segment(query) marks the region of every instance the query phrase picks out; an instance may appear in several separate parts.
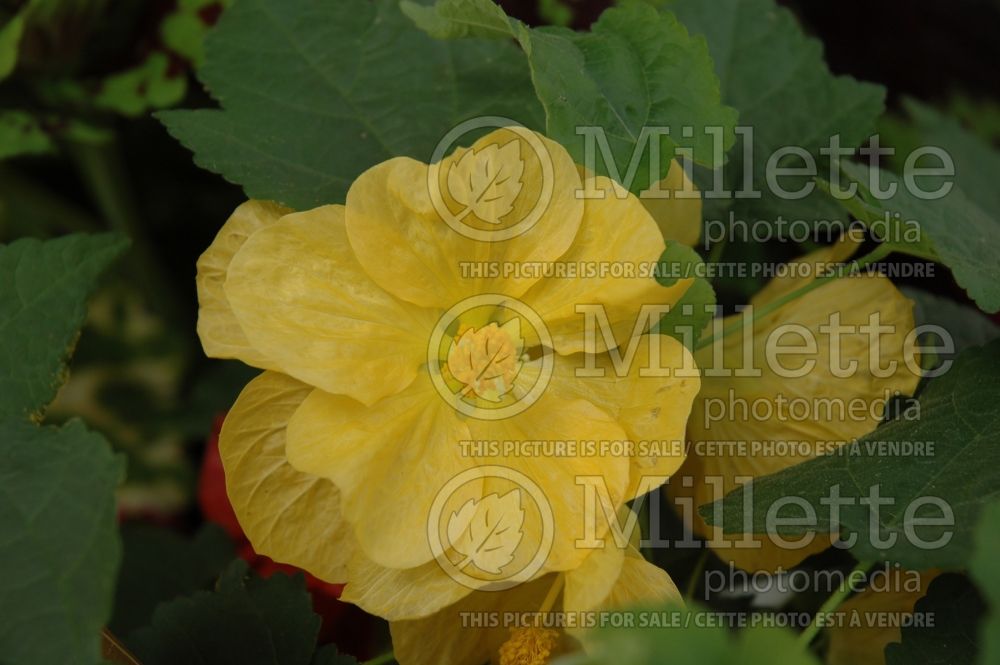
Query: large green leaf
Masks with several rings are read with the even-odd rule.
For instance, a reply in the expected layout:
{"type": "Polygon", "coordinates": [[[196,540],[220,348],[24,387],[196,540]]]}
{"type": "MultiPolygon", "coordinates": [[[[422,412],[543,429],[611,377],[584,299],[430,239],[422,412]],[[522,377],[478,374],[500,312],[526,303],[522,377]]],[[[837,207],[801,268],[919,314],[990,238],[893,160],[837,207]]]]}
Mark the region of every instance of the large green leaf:
{"type": "MultiPolygon", "coordinates": [[[[855,163],[843,163],[844,170],[859,186],[863,197],[862,209],[856,211],[865,221],[886,226],[885,219],[892,224],[884,241],[896,250],[922,258],[937,260],[950,268],[956,280],[981,309],[990,313],[1000,311],[1000,269],[996,241],[1000,234],[1000,217],[988,214],[956,186],[940,198],[932,199],[923,198],[910,191],[905,182],[891,172],[855,163]],[[884,192],[892,190],[892,194],[878,198],[870,191],[874,183],[884,192]],[[916,222],[919,226],[919,237],[912,233],[909,222],[916,222]]],[[[935,188],[929,185],[921,185],[928,192],[935,188]]]]}
{"type": "Polygon", "coordinates": [[[557,660],[555,665],[659,665],[667,662],[671,665],[729,665],[735,663],[743,665],[816,665],[816,659],[799,645],[790,632],[774,629],[750,628],[734,634],[719,625],[718,619],[700,611],[663,608],[616,613],[618,620],[632,621],[634,625],[626,628],[601,628],[590,633],[587,643],[587,652],[557,660]]]}
{"type": "Polygon", "coordinates": [[[23,239],[6,246],[0,246],[0,418],[35,416],[52,400],[63,379],[65,359],[84,320],[86,300],[100,273],[127,247],[127,241],[117,234],[78,234],[44,242],[34,239],[23,239]]]}
{"type": "Polygon", "coordinates": [[[404,1],[403,8],[421,27],[439,38],[473,37],[516,38],[530,62],[535,91],[546,112],[546,134],[565,145],[576,161],[607,175],[618,176],[634,193],[665,177],[677,146],[689,149],[696,163],[714,166],[720,162],[722,153],[732,145],[736,112],[721,103],[719,85],[704,39],[691,37],[674,15],[637,3],[606,10],[588,32],[575,32],[561,28],[530,28],[508,17],[490,0],[441,0],[431,8],[404,1]],[[587,160],[587,140],[582,127],[603,130],[618,174],[612,172],[597,151],[594,160],[587,160]],[[653,136],[661,157],[651,168],[650,136],[643,129],[669,128],[669,135],[653,136]],[[721,127],[723,144],[718,151],[705,127],[721,127]]]}
{"type": "Polygon", "coordinates": [[[179,663],[210,663],[214,665],[311,665],[321,620],[312,610],[311,600],[301,575],[292,578],[278,573],[265,580],[248,574],[247,563],[238,559],[222,575],[215,592],[201,592],[161,605],[154,614],[151,625],[135,633],[131,641],[135,653],[144,665],[175,665],[179,663]]]}
{"type": "MultiPolygon", "coordinates": [[[[786,525],[775,530],[783,536],[797,536],[812,531],[840,531],[842,536],[858,538],[851,551],[860,560],[891,560],[916,571],[934,567],[959,567],[967,564],[972,548],[973,530],[982,507],[1000,495],[1000,377],[993,370],[1000,365],[1000,340],[987,346],[963,352],[944,376],[931,380],[920,397],[919,419],[895,419],[854,443],[848,443],[837,453],[821,457],[756,480],[723,498],[721,504],[724,531],[737,534],[743,530],[745,498],[752,491],[752,515],[754,532],[765,533],[768,510],[779,500],[796,497],[811,506],[817,516],[814,527],[786,525]],[[919,518],[939,518],[944,513],[936,506],[924,506],[908,516],[907,509],[916,500],[931,496],[944,501],[954,513],[954,526],[917,525],[919,518]],[[842,499],[853,502],[840,508],[839,525],[833,522],[829,506],[822,503],[836,486],[842,499]],[[883,500],[892,499],[893,505],[881,505],[877,522],[868,505],[859,501],[870,496],[874,486],[883,500]],[[908,452],[880,446],[880,441],[888,444],[923,443],[925,449],[908,452]],[[951,534],[944,546],[925,547],[906,533],[911,529],[921,541],[932,542],[951,534]],[[878,541],[895,537],[893,545],[880,546],[878,541]]],[[[712,524],[717,504],[705,505],[699,511],[712,524]]],[[[782,516],[802,517],[802,508],[785,508],[782,516]]]]}
{"type": "Polygon", "coordinates": [[[972,576],[978,584],[990,608],[990,613],[980,626],[980,665],[1000,665],[1000,560],[997,555],[1000,551],[1000,502],[995,502],[983,510],[976,532],[975,552],[970,565],[972,576]]]}
{"type": "Polygon", "coordinates": [[[37,665],[44,663],[92,665],[98,661],[101,629],[109,618],[120,552],[114,493],[125,467],[102,437],[87,430],[78,420],[59,428],[38,427],[28,422],[7,421],[0,424],[0,481],[3,487],[0,498],[0,569],[4,570],[0,586],[0,660],[7,665],[37,665]]]}
{"type": "MultiPolygon", "coordinates": [[[[759,219],[775,220],[779,214],[786,219],[831,219],[838,214],[836,207],[818,192],[800,200],[784,200],[771,193],[766,184],[766,163],[777,148],[798,145],[816,158],[821,170],[825,160],[819,151],[837,134],[844,149],[859,146],[873,130],[883,107],[885,91],[881,86],[860,82],[848,76],[833,76],[824,61],[822,46],[818,41],[805,35],[792,14],[772,0],[679,0],[670,6],[692,33],[705,36],[721,83],[723,101],[737,108],[741,126],[754,129],[752,146],[745,145],[745,137],[731,154],[723,175],[725,188],[733,192],[742,188],[745,176],[745,157],[752,147],[753,186],[763,194],[761,199],[736,199],[732,214],[750,224],[759,219]]],[[[796,190],[812,180],[806,176],[784,176],[779,182],[786,190],[796,190]]],[[[789,166],[801,166],[801,160],[793,157],[781,161],[789,166]]]]}
{"type": "Polygon", "coordinates": [[[889,644],[885,649],[886,665],[930,665],[967,664],[975,662],[977,647],[976,632],[978,620],[983,610],[983,603],[976,590],[963,575],[947,574],[934,579],[929,586],[926,596],[916,602],[914,609],[915,614],[933,619],[933,625],[911,625],[902,627],[902,642],[889,644]]]}
{"type": "Polygon", "coordinates": [[[401,155],[429,161],[436,145],[453,126],[475,116],[501,115],[533,128],[541,127],[541,111],[532,93],[528,70],[512,44],[489,41],[441,42],[433,40],[402,16],[394,0],[339,0],[331,3],[312,0],[242,0],[226,11],[205,42],[205,62],[198,75],[223,109],[161,112],[158,116],[172,134],[195,153],[195,162],[242,186],[250,197],[276,200],[300,209],[341,201],[354,178],[373,164],[401,155]]]}
{"type": "Polygon", "coordinates": [[[209,588],[235,556],[235,547],[230,537],[217,525],[206,523],[193,538],[185,538],[169,529],[141,523],[125,525],[122,530],[123,552],[121,569],[119,573],[113,615],[108,627],[118,636],[127,639],[132,631],[147,624],[157,605],[183,595],[209,588]]]}
{"type": "Polygon", "coordinates": [[[969,198],[994,217],[1000,215],[1000,188],[996,187],[995,175],[1000,172],[1000,152],[971,132],[964,129],[958,121],[914,100],[905,100],[905,106],[913,122],[913,126],[924,145],[943,148],[951,157],[955,167],[955,179],[969,198]]]}

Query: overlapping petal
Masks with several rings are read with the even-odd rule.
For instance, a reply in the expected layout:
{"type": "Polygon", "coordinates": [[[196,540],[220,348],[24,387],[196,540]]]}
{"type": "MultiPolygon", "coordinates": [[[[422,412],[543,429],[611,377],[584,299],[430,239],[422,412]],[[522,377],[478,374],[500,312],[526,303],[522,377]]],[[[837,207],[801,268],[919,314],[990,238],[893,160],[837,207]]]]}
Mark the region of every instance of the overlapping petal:
{"type": "Polygon", "coordinates": [[[624,343],[632,337],[647,330],[656,320],[640,321],[643,305],[672,305],[680,299],[693,280],[683,279],[668,287],[660,286],[654,278],[652,269],[666,248],[663,238],[647,210],[637,198],[606,177],[589,177],[586,191],[599,191],[605,194],[603,199],[586,198],[582,224],[572,246],[558,259],[565,275],[551,277],[538,283],[522,298],[546,323],[557,351],[562,354],[605,351],[609,346],[607,335],[612,336],[611,347],[624,343]],[[585,318],[580,306],[600,308],[601,321],[607,324],[607,332],[601,331],[589,341],[586,336],[585,318]]]}
{"type": "MultiPolygon", "coordinates": [[[[359,546],[368,557],[380,565],[392,568],[412,568],[431,561],[434,556],[427,538],[427,527],[435,497],[451,479],[474,465],[474,459],[463,456],[460,443],[470,438],[469,429],[435,391],[425,372],[406,389],[368,407],[350,398],[316,390],[307,397],[290,421],[286,453],[291,464],[301,471],[332,480],[341,489],[344,517],[352,524],[359,546]]],[[[464,489],[473,497],[482,486],[472,482],[464,489]]]]}
{"type": "Polygon", "coordinates": [[[685,433],[692,404],[700,389],[700,377],[692,355],[677,339],[663,335],[643,335],[631,341],[630,345],[592,357],[577,353],[557,360],[548,390],[558,395],[585,399],[609,412],[624,429],[628,439],[635,447],[635,454],[630,456],[630,480],[625,499],[630,500],[651,488],[643,484],[643,477],[671,476],[681,466],[685,457],[685,433]],[[603,376],[586,375],[594,371],[603,372],[603,376]]]}
{"type": "Polygon", "coordinates": [[[233,313],[224,289],[224,285],[231,261],[249,237],[258,230],[274,223],[291,211],[277,204],[263,201],[250,200],[240,205],[225,223],[207,250],[202,254],[197,263],[197,286],[199,305],[197,330],[206,354],[213,357],[239,359],[253,366],[264,368],[270,367],[267,357],[258,350],[251,346],[233,313]]]}
{"type": "Polygon", "coordinates": [[[347,228],[352,246],[362,266],[382,288],[400,298],[423,306],[447,309],[469,296],[491,292],[518,297],[541,277],[535,274],[490,273],[483,268],[485,263],[516,265],[555,261],[568,250],[579,229],[584,205],[576,195],[581,185],[575,165],[563,147],[537,134],[532,142],[510,129],[498,129],[441,161],[438,184],[432,182],[434,174],[428,165],[406,158],[395,158],[369,169],[354,182],[347,195],[347,228]],[[435,207],[430,188],[439,186],[445,211],[460,230],[467,223],[469,228],[490,233],[507,228],[506,222],[496,226],[475,223],[476,216],[470,213],[459,219],[466,207],[450,198],[447,176],[470,153],[482,155],[480,166],[492,176],[516,178],[519,187],[510,211],[502,217],[515,224],[529,217],[537,204],[542,213],[531,227],[507,239],[480,239],[455,230],[435,207]],[[517,149],[503,150],[512,143],[517,149]]]}
{"type": "Polygon", "coordinates": [[[251,235],[231,260],[225,284],[225,294],[240,325],[251,345],[266,357],[274,367],[309,384],[368,403],[404,389],[413,379],[426,357],[426,334],[436,319],[436,314],[396,300],[370,280],[354,257],[347,240],[343,206],[326,206],[286,216],[251,235]]]}
{"type": "Polygon", "coordinates": [[[227,416],[220,437],[219,448],[225,471],[227,491],[241,526],[256,551],[278,562],[291,564],[304,569],[328,582],[341,583],[347,579],[350,529],[341,516],[339,491],[329,480],[300,472],[290,465],[285,455],[286,430],[289,419],[312,390],[309,386],[279,373],[265,372],[248,384],[227,416]]]}
{"type": "Polygon", "coordinates": [[[639,194],[639,198],[656,223],[664,239],[668,241],[675,241],[691,247],[697,244],[702,230],[702,199],[697,189],[679,162],[675,160],[671,164],[667,174],[660,182],[639,194]]]}

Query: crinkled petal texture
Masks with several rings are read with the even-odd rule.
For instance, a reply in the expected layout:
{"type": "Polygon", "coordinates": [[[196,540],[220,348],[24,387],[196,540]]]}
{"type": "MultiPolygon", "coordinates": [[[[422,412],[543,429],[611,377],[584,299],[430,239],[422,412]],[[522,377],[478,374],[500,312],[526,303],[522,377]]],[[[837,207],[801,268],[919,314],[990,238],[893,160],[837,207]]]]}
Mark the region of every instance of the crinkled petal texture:
{"type": "MultiPolygon", "coordinates": [[[[291,419],[286,450],[290,463],[300,471],[332,480],[341,491],[343,515],[352,525],[359,545],[367,556],[380,565],[392,568],[412,568],[431,561],[433,554],[427,536],[427,527],[435,497],[455,476],[473,467],[476,460],[463,455],[461,442],[470,440],[468,427],[434,389],[426,372],[422,372],[406,390],[368,407],[350,398],[317,389],[311,393],[291,419]]],[[[474,495],[482,484],[470,483],[465,490],[474,495]]]]}
{"type": "MultiPolygon", "coordinates": [[[[718,499],[738,486],[737,480],[768,475],[831,450],[835,446],[872,431],[878,425],[886,398],[896,394],[911,395],[919,380],[914,349],[906,345],[906,336],[914,328],[912,304],[884,276],[860,275],[833,280],[754,322],[752,340],[737,332],[695,355],[703,372],[702,385],[688,425],[691,453],[679,473],[670,481],[669,490],[676,504],[680,496],[692,499],[694,508],[718,499]],[[759,376],[719,376],[728,371],[760,371],[759,376]],[[886,327],[873,342],[867,328],[875,324],[886,327]],[[853,332],[829,333],[839,323],[853,332]],[[798,347],[796,352],[782,355],[775,350],[798,347]],[[760,443],[754,455],[750,445],[760,443]],[[778,445],[770,451],[762,446],[778,445]]],[[[829,546],[832,536],[819,534],[779,546],[764,534],[753,537],[761,546],[752,548],[726,546],[745,536],[723,536],[719,528],[709,528],[695,512],[694,525],[698,532],[711,536],[718,555],[748,570],[771,570],[793,566],[806,557],[829,546]]],[[[758,308],[791,291],[778,278],[751,303],[758,308]]],[[[802,263],[817,265],[824,258],[841,258],[846,251],[842,245],[808,256],[802,263]]],[[[797,287],[809,281],[797,277],[797,287]]]]}
{"type": "Polygon", "coordinates": [[[917,601],[925,595],[931,582],[940,572],[936,570],[921,572],[918,579],[913,571],[899,571],[900,588],[878,589],[868,588],[844,602],[837,610],[847,616],[859,616],[860,625],[834,625],[826,629],[829,640],[825,661],[830,665],[885,665],[885,648],[888,644],[902,641],[901,627],[891,621],[886,621],[887,616],[896,619],[913,613],[917,601]]]}
{"type": "MultiPolygon", "coordinates": [[[[499,129],[477,140],[470,149],[460,149],[442,161],[437,171],[445,182],[435,185],[434,173],[428,165],[406,158],[391,159],[364,172],[352,185],[346,198],[348,235],[361,264],[382,288],[398,297],[418,305],[447,309],[468,297],[484,293],[496,293],[519,297],[539,278],[533,275],[491,277],[467,268],[477,262],[497,262],[526,263],[555,261],[571,247],[581,223],[584,204],[575,194],[581,186],[580,176],[565,148],[537,134],[532,142],[512,130],[499,129]],[[473,213],[459,219],[465,206],[452,200],[446,177],[458,168],[465,155],[479,159],[478,169],[494,181],[501,179],[510,186],[509,193],[516,193],[504,218],[516,223],[529,218],[537,203],[542,214],[528,230],[505,240],[491,241],[465,235],[446,223],[431,197],[430,187],[440,187],[441,201],[452,214],[459,229],[467,222],[472,229],[486,232],[504,230],[504,223],[496,228],[475,224],[473,213]]],[[[490,191],[474,191],[469,196],[491,196],[490,191]]],[[[470,185],[473,190],[485,189],[475,183],[470,185]]]]}
{"type": "Polygon", "coordinates": [[[631,500],[653,489],[663,481],[650,485],[655,479],[669,476],[676,472],[685,459],[686,445],[685,432],[692,405],[700,389],[700,375],[692,354],[677,340],[671,337],[653,334],[638,337],[625,346],[597,356],[574,354],[556,363],[548,391],[566,398],[581,398],[600,406],[619,422],[634,448],[630,458],[629,485],[625,494],[626,500],[631,500]]]}
{"type": "Polygon", "coordinates": [[[329,480],[302,473],[289,464],[285,455],[285,443],[288,421],[313,389],[281,373],[265,372],[248,384],[227,416],[220,437],[219,448],[225,471],[227,491],[241,526],[257,552],[280,562],[297,566],[328,582],[343,583],[347,578],[350,530],[341,515],[339,490],[329,480]]]}
{"type": "Polygon", "coordinates": [[[537,612],[542,605],[548,592],[555,580],[555,575],[551,574],[508,590],[495,592],[479,591],[470,593],[460,601],[422,619],[390,622],[390,628],[395,659],[402,665],[481,665],[488,662],[495,662],[501,645],[510,637],[510,630],[503,625],[503,614],[507,612],[537,612]],[[482,627],[463,622],[482,620],[491,617],[500,617],[499,626],[482,627]]]}
{"type": "Polygon", "coordinates": [[[655,221],[665,241],[674,241],[692,247],[698,242],[702,228],[702,211],[703,207],[701,195],[679,162],[675,160],[671,164],[666,177],[654,186],[640,193],[639,198],[655,221]]]}
{"type": "MultiPolygon", "coordinates": [[[[303,403],[289,424],[287,455],[292,465],[301,471],[333,480],[342,493],[344,517],[351,523],[362,551],[374,562],[387,568],[413,568],[431,561],[434,556],[426,535],[434,499],[461,473],[488,465],[501,465],[525,476],[540,489],[553,517],[555,542],[545,564],[547,570],[564,570],[578,565],[585,554],[574,546],[574,540],[585,536],[580,510],[586,489],[576,479],[581,476],[601,478],[615,507],[624,501],[629,479],[630,459],[619,455],[592,455],[580,450],[557,456],[526,454],[500,458],[479,456],[468,444],[478,441],[553,441],[624,440],[625,430],[604,410],[583,399],[569,399],[547,392],[531,408],[513,417],[497,421],[460,419],[423,373],[409,388],[368,408],[348,398],[316,390],[303,403]],[[398,500],[405,487],[406,501],[398,500]]],[[[546,525],[541,511],[532,511],[520,522],[525,544],[543,544],[546,525]]],[[[463,498],[479,500],[497,490],[491,477],[462,484],[463,498]]]]}
{"type": "MultiPolygon", "coordinates": [[[[390,622],[395,656],[401,665],[480,665],[485,662],[496,662],[498,650],[511,636],[510,630],[502,624],[505,615],[537,613],[557,581],[553,573],[501,592],[473,591],[460,601],[423,619],[390,622]],[[492,617],[498,619],[502,625],[486,627],[469,622],[485,620],[492,617]]],[[[620,609],[641,604],[683,603],[681,595],[667,573],[644,560],[632,544],[622,549],[609,536],[603,549],[589,550],[581,566],[566,573],[561,602],[553,608],[577,616],[585,612],[620,609]]],[[[586,638],[583,631],[567,630],[556,652],[577,648],[575,639],[586,638]]]]}
{"type": "Polygon", "coordinates": [[[588,177],[587,190],[605,193],[604,199],[586,199],[582,223],[573,245],[559,260],[561,265],[579,271],[542,280],[523,296],[523,301],[541,316],[552,336],[554,346],[559,353],[600,352],[627,342],[631,338],[647,330],[656,320],[640,319],[644,306],[672,305],[679,301],[693,280],[683,279],[668,287],[660,286],[653,277],[653,268],[665,249],[665,243],[655,223],[637,198],[606,177],[588,177]],[[586,337],[582,307],[600,307],[599,320],[605,327],[591,339],[586,337]]]}
{"type": "Polygon", "coordinates": [[[199,303],[197,330],[206,354],[213,357],[226,358],[237,358],[251,365],[264,368],[269,367],[268,359],[259,351],[251,346],[233,313],[224,289],[225,280],[233,257],[253,233],[276,222],[291,211],[274,203],[250,200],[240,205],[226,222],[209,248],[202,254],[197,263],[197,288],[199,303]]]}
{"type": "Polygon", "coordinates": [[[354,257],[347,240],[343,206],[325,206],[306,212],[287,215],[252,234],[235,254],[228,267],[224,290],[232,311],[251,345],[283,372],[309,384],[337,394],[348,395],[366,404],[400,391],[412,382],[426,357],[426,333],[437,319],[434,313],[397,300],[375,284],[354,257]]]}

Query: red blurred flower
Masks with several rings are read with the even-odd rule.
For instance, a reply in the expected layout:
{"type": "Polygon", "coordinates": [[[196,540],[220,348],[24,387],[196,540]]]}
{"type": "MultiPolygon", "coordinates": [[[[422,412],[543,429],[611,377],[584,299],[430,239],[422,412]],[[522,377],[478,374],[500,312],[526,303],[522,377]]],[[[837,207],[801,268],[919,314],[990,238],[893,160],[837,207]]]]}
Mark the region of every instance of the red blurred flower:
{"type": "Polygon", "coordinates": [[[225,416],[221,415],[216,418],[206,446],[198,484],[198,501],[205,519],[222,527],[236,543],[239,554],[262,577],[268,577],[276,572],[292,575],[301,572],[305,575],[307,587],[312,596],[314,609],[324,620],[320,638],[321,643],[332,641],[344,647],[342,640],[358,644],[359,632],[356,625],[363,614],[355,611],[353,607],[338,601],[343,585],[327,583],[294,566],[276,562],[266,556],[257,553],[243,532],[226,492],[225,475],[219,451],[219,436],[225,416]],[[349,628],[341,621],[347,613],[360,615],[351,619],[349,628]]]}

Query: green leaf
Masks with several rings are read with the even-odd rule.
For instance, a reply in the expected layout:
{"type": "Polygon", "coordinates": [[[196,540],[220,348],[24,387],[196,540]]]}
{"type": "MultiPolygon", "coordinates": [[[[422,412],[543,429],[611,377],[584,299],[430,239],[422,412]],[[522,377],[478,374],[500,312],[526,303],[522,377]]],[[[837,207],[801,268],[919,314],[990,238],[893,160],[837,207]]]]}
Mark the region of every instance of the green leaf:
{"type": "Polygon", "coordinates": [[[915,130],[920,136],[921,144],[943,148],[953,159],[955,167],[955,180],[969,198],[984,210],[995,217],[1000,214],[1000,188],[996,187],[994,174],[1000,173],[1000,153],[974,134],[964,129],[958,121],[912,99],[906,99],[904,105],[913,121],[915,130]]]}
{"type": "Polygon", "coordinates": [[[428,162],[439,140],[458,123],[476,116],[501,115],[533,128],[541,127],[541,112],[531,90],[528,69],[511,43],[467,41],[451,43],[434,41],[403,16],[394,0],[318,2],[310,0],[242,0],[226,11],[206,41],[205,63],[198,76],[221,104],[222,110],[173,111],[157,114],[173,136],[195,152],[195,162],[242,186],[250,197],[275,200],[300,209],[342,201],[350,184],[364,169],[395,156],[408,156],[428,162]]]}
{"type": "MultiPolygon", "coordinates": [[[[954,344],[955,350],[954,354],[939,354],[938,360],[953,359],[956,354],[973,347],[984,345],[1000,337],[1000,327],[977,309],[922,290],[904,286],[900,290],[914,302],[914,320],[917,326],[932,325],[942,328],[949,334],[954,344]]],[[[938,336],[933,335],[927,345],[938,344],[938,336]]]]}
{"type": "Polygon", "coordinates": [[[109,627],[115,635],[125,638],[134,630],[146,625],[160,603],[210,587],[235,555],[235,547],[228,535],[219,527],[213,524],[205,524],[193,538],[185,538],[169,529],[141,523],[125,525],[122,530],[123,551],[122,564],[119,574],[113,614],[109,627]]]}
{"type": "MultiPolygon", "coordinates": [[[[870,135],[884,107],[885,90],[881,86],[860,82],[848,76],[833,76],[824,61],[821,43],[805,34],[790,11],[778,6],[774,0],[679,0],[670,6],[692,33],[705,36],[721,83],[723,102],[737,108],[741,126],[753,128],[753,187],[762,193],[761,199],[737,199],[732,202],[735,217],[751,224],[759,219],[775,220],[779,214],[786,219],[836,219],[839,210],[818,191],[800,200],[783,200],[769,190],[766,181],[766,164],[776,149],[786,146],[800,146],[816,159],[821,172],[826,161],[818,150],[828,144],[831,136],[839,134],[843,148],[856,148],[870,135]]],[[[741,136],[740,146],[731,153],[723,175],[724,188],[736,192],[744,187],[744,159],[750,147],[741,136]]],[[[778,181],[784,188],[793,192],[812,180],[807,176],[784,176],[778,181]]],[[[802,160],[792,157],[780,163],[799,167],[802,160]]],[[[703,192],[712,185],[701,181],[703,192]]]]}
{"type": "Polygon", "coordinates": [[[705,275],[705,264],[695,250],[680,243],[670,242],[657,264],[657,282],[668,287],[679,279],[691,277],[694,281],[679,301],[659,321],[653,331],[673,337],[686,345],[691,351],[695,348],[702,334],[715,315],[716,296],[713,287],[705,275]]]}
{"type": "Polygon", "coordinates": [[[904,626],[901,632],[902,642],[890,643],[885,650],[886,665],[942,665],[950,663],[974,663],[977,651],[976,627],[983,610],[983,601],[966,577],[955,574],[946,574],[933,579],[925,596],[916,602],[914,609],[915,614],[933,618],[933,626],[918,625],[904,626]]]}
{"type": "Polygon", "coordinates": [[[528,58],[536,94],[546,111],[546,133],[566,147],[577,162],[620,181],[636,194],[665,177],[678,146],[690,150],[696,164],[715,165],[721,157],[705,127],[722,127],[723,152],[732,145],[736,112],[721,103],[718,81],[704,39],[691,37],[673,15],[639,3],[606,10],[586,34],[561,28],[530,28],[506,16],[491,0],[441,0],[431,9],[408,3],[404,6],[421,27],[442,38],[473,36],[516,39],[528,58]],[[593,128],[602,132],[613,159],[614,173],[599,153],[600,143],[594,142],[593,159],[588,159],[588,139],[580,128],[593,128]],[[661,158],[651,165],[650,141],[658,145],[661,158]],[[645,135],[643,129],[669,128],[669,135],[645,135]],[[691,137],[681,129],[690,127],[691,137]]]}
{"type": "Polygon", "coordinates": [[[555,665],[659,665],[667,661],[672,665],[729,665],[737,662],[743,665],[817,665],[816,659],[799,645],[789,631],[753,627],[736,633],[728,632],[706,614],[695,610],[681,610],[669,608],[633,610],[634,616],[620,618],[634,621],[634,627],[597,629],[588,635],[586,654],[580,654],[557,660],[555,665]]]}
{"type": "Polygon", "coordinates": [[[38,118],[24,111],[10,110],[0,111],[0,160],[26,154],[43,154],[49,152],[53,149],[53,144],[48,134],[43,128],[38,118]]]}
{"type": "Polygon", "coordinates": [[[104,80],[94,102],[97,107],[114,111],[132,117],[138,116],[152,109],[167,107],[179,103],[187,90],[187,78],[183,71],[174,71],[167,54],[160,52],[153,52],[136,66],[113,75],[104,80]]]}
{"type": "Polygon", "coordinates": [[[50,402],[64,379],[66,358],[84,320],[87,299],[99,275],[127,248],[127,241],[118,234],[78,234],[44,242],[34,239],[23,239],[0,248],[0,388],[0,418],[36,416],[50,402]]]}
{"type": "Polygon", "coordinates": [[[267,579],[249,576],[246,562],[238,559],[224,573],[215,592],[201,592],[158,606],[149,627],[137,631],[130,641],[136,655],[144,665],[175,665],[179,663],[210,663],[214,665],[310,665],[315,649],[321,619],[312,612],[312,604],[301,574],[293,578],[279,573],[267,579]]]}
{"type": "MultiPolygon", "coordinates": [[[[973,530],[982,507],[1000,495],[1000,375],[987,370],[1000,366],[1000,340],[985,347],[964,352],[942,377],[931,380],[919,399],[919,419],[895,419],[855,442],[845,444],[839,452],[820,457],[757,480],[727,495],[719,502],[702,506],[700,512],[709,523],[715,523],[715,511],[720,508],[725,533],[742,533],[746,493],[752,492],[751,510],[754,532],[765,533],[767,511],[781,499],[799,497],[816,512],[815,526],[786,525],[775,530],[779,535],[796,537],[811,531],[824,532],[840,531],[842,538],[857,537],[851,551],[859,560],[888,560],[917,571],[933,567],[956,568],[966,564],[971,554],[973,530]],[[941,518],[943,510],[935,505],[918,506],[915,500],[933,496],[948,504],[954,515],[952,526],[916,524],[919,518],[941,518]],[[852,502],[840,508],[839,525],[832,520],[830,507],[822,503],[836,486],[842,501],[852,502]],[[880,448],[879,444],[932,443],[932,450],[891,453],[893,448],[880,448]],[[870,497],[874,486],[882,500],[892,500],[893,504],[880,506],[878,518],[860,499],[870,497]],[[924,547],[913,535],[928,544],[950,534],[950,538],[940,546],[924,547]],[[893,543],[883,547],[879,541],[893,539],[893,543]]],[[[785,508],[780,515],[802,517],[802,507],[785,508]]]]}
{"type": "Polygon", "coordinates": [[[6,25],[0,28],[0,82],[10,75],[16,67],[21,39],[25,24],[25,15],[23,11],[8,21],[6,25]]]}
{"type": "Polygon", "coordinates": [[[39,427],[27,422],[6,421],[0,424],[0,477],[4,486],[0,496],[0,569],[4,570],[0,588],[0,654],[5,665],[35,665],[46,663],[91,665],[99,660],[100,632],[109,617],[120,553],[114,491],[124,473],[124,465],[101,436],[88,430],[77,420],[61,428],[39,427]]]}
{"type": "Polygon", "coordinates": [[[349,655],[340,653],[336,646],[332,645],[327,645],[317,651],[312,661],[311,665],[357,665],[358,661],[353,657],[349,655]]]}
{"type": "Polygon", "coordinates": [[[997,555],[1000,550],[1000,502],[995,502],[982,511],[975,535],[976,542],[974,554],[970,563],[971,574],[979,586],[991,610],[988,616],[980,625],[981,652],[980,665],[1000,665],[1000,562],[997,555]]]}
{"type": "Polygon", "coordinates": [[[885,224],[885,220],[900,220],[890,226],[885,242],[898,251],[926,259],[937,260],[950,268],[956,280],[981,309],[989,313],[1000,311],[1000,263],[995,245],[996,238],[1000,237],[1000,221],[982,210],[956,186],[943,197],[932,200],[921,198],[910,191],[898,176],[887,171],[855,163],[843,163],[843,167],[848,176],[858,183],[864,199],[864,222],[885,224]],[[880,199],[870,192],[873,182],[884,191],[894,187],[894,194],[880,199]],[[910,238],[905,234],[907,222],[917,222],[920,232],[918,238],[910,238]]]}

